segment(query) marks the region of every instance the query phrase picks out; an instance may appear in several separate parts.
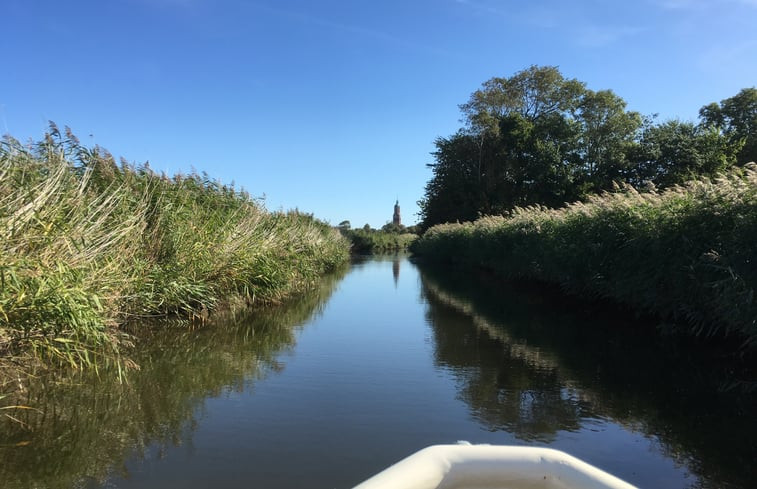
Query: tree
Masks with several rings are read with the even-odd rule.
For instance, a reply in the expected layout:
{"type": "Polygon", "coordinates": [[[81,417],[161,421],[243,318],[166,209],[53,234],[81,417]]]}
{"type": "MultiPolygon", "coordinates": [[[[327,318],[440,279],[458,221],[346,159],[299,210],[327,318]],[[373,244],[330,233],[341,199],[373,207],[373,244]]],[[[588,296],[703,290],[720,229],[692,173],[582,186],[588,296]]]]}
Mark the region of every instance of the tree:
{"type": "Polygon", "coordinates": [[[500,119],[499,137],[496,142],[496,153],[486,170],[486,206],[480,207],[480,214],[500,214],[506,212],[516,206],[525,206],[539,203],[551,206],[559,206],[572,197],[571,190],[575,162],[576,126],[564,115],[556,113],[545,115],[535,120],[530,120],[517,113],[513,113],[500,119]]]}
{"type": "Polygon", "coordinates": [[[630,183],[638,185],[649,181],[660,188],[682,183],[697,176],[705,175],[712,176],[735,164],[738,151],[730,142],[728,138],[713,128],[675,120],[670,120],[658,125],[649,125],[643,132],[638,149],[633,156],[635,174],[633,178],[629,178],[630,183]]]}
{"type": "Polygon", "coordinates": [[[350,230],[351,228],[351,224],[349,220],[344,220],[338,224],[338,228],[341,230],[350,230]]]}
{"type": "Polygon", "coordinates": [[[423,228],[442,222],[474,219],[481,204],[479,194],[478,175],[479,146],[475,137],[462,130],[448,138],[438,138],[435,142],[436,150],[433,154],[435,162],[427,165],[433,171],[433,176],[426,185],[424,198],[419,201],[420,213],[423,228]]]}
{"type": "Polygon", "coordinates": [[[389,233],[399,234],[404,232],[405,230],[405,226],[403,225],[397,225],[391,222],[387,222],[381,229],[382,232],[389,233]]]}
{"type": "Polygon", "coordinates": [[[508,78],[492,78],[471,95],[467,103],[460,106],[465,127],[449,138],[441,138],[436,141],[435,162],[429,165],[434,175],[427,184],[424,198],[420,201],[422,224],[424,228],[440,222],[475,219],[479,214],[498,214],[506,212],[514,207],[535,204],[558,206],[581,197],[587,192],[610,188],[614,179],[622,179],[628,165],[628,147],[633,144],[641,123],[640,114],[625,111],[626,102],[609,90],[594,92],[586,88],[583,82],[563,77],[557,68],[532,66],[508,78]]]}
{"type": "Polygon", "coordinates": [[[484,169],[484,147],[487,139],[499,138],[502,118],[517,116],[526,121],[532,122],[558,114],[565,114],[575,109],[585,89],[585,84],[574,79],[565,79],[556,67],[552,66],[541,67],[533,65],[509,78],[495,77],[485,82],[480,89],[474,92],[467,103],[460,105],[468,132],[474,136],[478,144],[477,177],[480,183],[484,169]]]}
{"type": "Polygon", "coordinates": [[[429,164],[433,174],[426,186],[423,199],[419,201],[422,229],[441,222],[472,220],[483,214],[503,214],[516,207],[537,204],[553,207],[584,198],[589,194],[611,189],[616,181],[640,186],[650,182],[660,186],[670,186],[700,175],[713,175],[735,164],[757,159],[757,88],[745,89],[735,96],[702,108],[700,125],[672,120],[656,126],[636,112],[626,110],[626,102],[610,90],[591,91],[579,80],[565,78],[556,67],[532,66],[509,77],[496,77],[486,81],[461,107],[464,127],[450,137],[436,139],[433,163],[429,164]]]}
{"type": "Polygon", "coordinates": [[[757,88],[743,88],[737,95],[723,100],[719,103],[712,103],[700,109],[699,114],[702,125],[716,130],[726,136],[731,144],[741,146],[737,158],[738,165],[757,160],[757,88]]]}
{"type": "Polygon", "coordinates": [[[518,114],[524,118],[532,121],[548,114],[570,112],[576,108],[585,89],[585,84],[574,79],[565,79],[556,67],[551,66],[541,67],[533,65],[509,78],[496,77],[484,82],[482,88],[473,93],[468,102],[460,106],[466,122],[475,132],[492,129],[501,117],[512,114],[518,114]]]}
{"type": "Polygon", "coordinates": [[[581,176],[584,186],[581,193],[596,192],[609,189],[615,181],[624,181],[630,164],[627,155],[637,136],[638,132],[642,125],[642,117],[638,112],[626,112],[626,102],[610,90],[593,91],[587,90],[582,97],[575,115],[576,123],[580,125],[578,146],[582,163],[581,176]]]}

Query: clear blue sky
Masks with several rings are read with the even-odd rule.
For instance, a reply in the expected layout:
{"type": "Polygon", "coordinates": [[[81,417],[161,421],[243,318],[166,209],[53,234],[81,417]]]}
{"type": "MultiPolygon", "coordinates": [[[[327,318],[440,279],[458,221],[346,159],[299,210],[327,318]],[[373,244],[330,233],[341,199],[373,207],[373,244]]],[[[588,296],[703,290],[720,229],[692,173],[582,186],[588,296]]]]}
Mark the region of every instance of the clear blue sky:
{"type": "Polygon", "coordinates": [[[458,108],[481,83],[494,76],[509,76],[533,64],[558,66],[564,75],[586,82],[592,90],[611,88],[628,102],[628,108],[646,114],[659,113],[661,118],[695,120],[700,106],[735,95],[741,88],[757,85],[757,0],[514,1],[497,0],[128,0],[68,1],[2,0],[0,23],[0,131],[22,140],[41,138],[49,120],[71,127],[84,143],[101,145],[116,155],[138,163],[149,160],[153,168],[171,173],[195,168],[228,183],[233,180],[256,196],[265,195],[269,210],[298,208],[336,224],[347,218],[355,226],[381,226],[390,220],[395,199],[400,199],[404,224],[415,222],[435,138],[452,134],[460,125],[458,108]]]}

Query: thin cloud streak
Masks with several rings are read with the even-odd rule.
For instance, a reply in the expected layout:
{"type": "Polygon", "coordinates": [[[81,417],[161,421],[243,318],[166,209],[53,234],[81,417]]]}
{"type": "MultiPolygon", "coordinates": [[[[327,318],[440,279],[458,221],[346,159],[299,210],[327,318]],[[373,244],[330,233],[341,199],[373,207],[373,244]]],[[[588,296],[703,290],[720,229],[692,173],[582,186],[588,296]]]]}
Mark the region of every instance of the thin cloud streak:
{"type": "Polygon", "coordinates": [[[544,6],[513,8],[509,10],[474,0],[453,0],[457,4],[476,14],[495,15],[500,17],[513,24],[521,24],[544,30],[562,31],[563,36],[571,42],[585,48],[602,48],[613,44],[625,38],[634,36],[646,30],[646,28],[628,25],[610,25],[587,22],[586,19],[571,12],[565,12],[557,8],[551,8],[544,6]]]}
{"type": "Polygon", "coordinates": [[[721,9],[728,8],[734,5],[742,5],[746,7],[757,8],[757,0],[652,0],[649,3],[655,6],[670,10],[699,11],[704,11],[714,9],[721,9]]]}
{"type": "Polygon", "coordinates": [[[415,43],[384,32],[356,25],[339,23],[320,17],[312,15],[279,8],[260,3],[244,3],[239,5],[261,11],[298,22],[302,24],[315,26],[343,32],[361,37],[373,39],[399,48],[413,50],[413,51],[437,56],[446,57],[454,56],[456,54],[451,52],[426,45],[415,43]]]}

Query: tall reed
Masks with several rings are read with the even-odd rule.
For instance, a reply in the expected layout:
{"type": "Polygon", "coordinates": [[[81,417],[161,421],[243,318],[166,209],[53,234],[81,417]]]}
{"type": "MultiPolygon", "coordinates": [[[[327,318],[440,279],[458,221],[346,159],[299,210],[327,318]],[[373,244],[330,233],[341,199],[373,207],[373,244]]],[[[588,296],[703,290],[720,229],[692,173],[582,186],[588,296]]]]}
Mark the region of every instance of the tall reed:
{"type": "Polygon", "coordinates": [[[653,190],[641,193],[627,186],[557,210],[540,207],[517,208],[508,216],[488,216],[471,223],[442,224],[431,228],[411,248],[416,254],[439,260],[489,268],[507,277],[519,277],[558,283],[569,291],[584,295],[609,298],[671,319],[670,330],[681,329],[698,336],[728,336],[743,339],[745,347],[757,348],[757,306],[754,295],[757,284],[757,266],[755,250],[757,239],[757,165],[749,164],[712,179],[702,178],[662,192],[653,190]]]}
{"type": "Polygon", "coordinates": [[[299,212],[271,213],[245,192],[213,181],[204,174],[177,175],[171,178],[154,173],[147,165],[135,166],[122,160],[119,165],[106,150],[83,147],[67,128],[62,134],[53,124],[41,142],[25,145],[7,136],[0,144],[0,330],[0,359],[32,354],[43,361],[62,360],[77,368],[119,357],[119,348],[129,341],[117,326],[131,319],[157,316],[204,317],[215,308],[231,301],[276,302],[313,282],[319,275],[347,259],[349,243],[327,225],[299,212]]]}

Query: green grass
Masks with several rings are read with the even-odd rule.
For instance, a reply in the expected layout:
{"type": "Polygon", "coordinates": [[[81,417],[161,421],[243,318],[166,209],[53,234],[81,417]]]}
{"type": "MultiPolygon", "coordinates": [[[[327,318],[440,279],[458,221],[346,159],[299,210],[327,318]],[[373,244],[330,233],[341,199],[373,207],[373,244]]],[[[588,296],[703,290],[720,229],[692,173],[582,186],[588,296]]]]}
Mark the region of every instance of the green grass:
{"type": "Polygon", "coordinates": [[[75,367],[96,366],[118,357],[128,339],[119,326],[132,320],[148,317],[204,318],[213,309],[232,303],[275,303],[313,283],[322,274],[348,259],[349,242],[327,225],[299,212],[269,212],[245,192],[213,181],[203,174],[168,176],[157,174],[147,167],[118,162],[101,148],[85,149],[67,129],[63,135],[53,125],[43,141],[25,146],[6,136],[0,146],[0,359],[37,358],[44,363],[61,360],[75,367]]]}
{"type": "Polygon", "coordinates": [[[533,279],[560,284],[570,292],[592,297],[608,298],[670,319],[668,329],[706,337],[736,337],[748,348],[757,348],[757,306],[754,295],[757,284],[757,267],[755,249],[757,241],[757,166],[751,164],[713,179],[700,179],[662,192],[652,191],[641,193],[627,187],[558,209],[539,207],[517,208],[509,216],[488,216],[471,223],[445,224],[432,227],[410,247],[414,253],[431,259],[490,269],[505,277],[533,279]]]}

